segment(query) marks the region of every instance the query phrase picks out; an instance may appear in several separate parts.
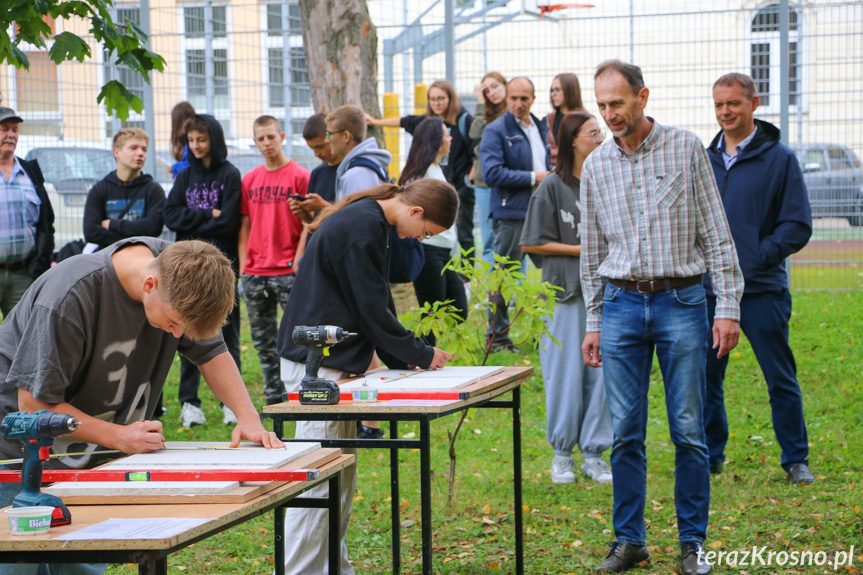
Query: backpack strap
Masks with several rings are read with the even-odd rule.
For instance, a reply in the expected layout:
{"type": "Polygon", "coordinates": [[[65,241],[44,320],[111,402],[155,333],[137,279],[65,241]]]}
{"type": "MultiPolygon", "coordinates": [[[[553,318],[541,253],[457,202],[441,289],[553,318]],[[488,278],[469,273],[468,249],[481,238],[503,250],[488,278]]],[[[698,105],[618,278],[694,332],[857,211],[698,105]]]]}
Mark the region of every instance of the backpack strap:
{"type": "Polygon", "coordinates": [[[346,171],[356,167],[363,167],[374,171],[382,182],[392,183],[387,171],[369,158],[363,156],[359,156],[352,159],[349,163],[346,171]]]}
{"type": "Polygon", "coordinates": [[[466,142],[470,141],[467,133],[466,118],[468,114],[465,110],[461,115],[458,116],[457,123],[459,132],[462,137],[462,139],[466,142]]]}

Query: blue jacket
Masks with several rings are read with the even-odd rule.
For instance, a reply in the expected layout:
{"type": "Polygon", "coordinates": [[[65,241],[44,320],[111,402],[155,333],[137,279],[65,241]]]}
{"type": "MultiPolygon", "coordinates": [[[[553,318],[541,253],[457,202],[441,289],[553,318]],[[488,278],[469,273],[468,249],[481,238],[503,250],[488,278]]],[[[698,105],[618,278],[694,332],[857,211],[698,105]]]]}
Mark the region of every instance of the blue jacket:
{"type": "Polygon", "coordinates": [[[779,141],[779,130],[772,124],[756,119],[757,132],[751,143],[744,148],[730,170],[726,170],[722,152],[719,146],[721,131],[710,144],[708,151],[740,262],[745,281],[744,294],[788,289],[788,279],[783,263],[787,257],[803,248],[808,242],[812,232],[812,222],[809,200],[802,173],[795,155],[779,141]]]}
{"type": "MultiPolygon", "coordinates": [[[[524,219],[532,192],[531,175],[533,164],[531,149],[527,136],[511,113],[507,111],[504,115],[486,126],[483,132],[480,147],[480,162],[486,184],[491,188],[490,211],[493,219],[524,219]]],[[[545,144],[546,170],[551,170],[550,157],[547,135],[548,126],[531,114],[532,119],[538,127],[541,139],[545,144]]]]}

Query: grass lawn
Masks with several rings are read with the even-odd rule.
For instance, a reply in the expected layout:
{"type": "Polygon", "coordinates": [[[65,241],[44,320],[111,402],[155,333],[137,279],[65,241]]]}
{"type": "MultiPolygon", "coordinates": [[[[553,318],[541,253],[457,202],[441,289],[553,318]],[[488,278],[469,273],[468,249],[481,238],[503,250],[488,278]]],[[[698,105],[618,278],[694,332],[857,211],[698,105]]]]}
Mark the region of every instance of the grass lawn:
{"type": "MultiPolygon", "coordinates": [[[[860,491],[863,480],[863,418],[860,410],[863,405],[863,295],[860,291],[836,293],[795,291],[791,335],[802,387],[811,451],[810,464],[819,481],[812,486],[791,487],[779,463],[779,449],[773,433],[767,391],[753,353],[745,339],[733,354],[726,381],[726,399],[731,435],[724,474],[712,478],[711,517],[707,545],[710,550],[732,552],[766,546],[768,551],[825,551],[829,557],[854,545],[855,567],[863,571],[863,498],[860,491]]],[[[446,507],[446,486],[449,468],[447,430],[456,427],[455,415],[432,422],[432,469],[435,573],[456,575],[515,572],[512,507],[512,451],[509,411],[471,410],[457,442],[458,461],[453,507],[446,507]]],[[[495,354],[488,364],[522,364],[536,366],[536,374],[523,386],[522,407],[526,574],[586,573],[604,558],[612,534],[612,489],[581,479],[573,485],[553,485],[549,479],[552,453],[545,441],[545,397],[536,349],[523,356],[495,354]]],[[[674,447],[669,437],[659,368],[653,369],[648,426],[648,485],[646,517],[652,564],[636,573],[675,574],[678,551],[674,503],[674,447]]],[[[348,544],[357,574],[389,573],[391,563],[388,453],[383,450],[362,450],[359,455],[359,475],[348,544]]],[[[189,574],[238,573],[270,573],[273,563],[271,514],[194,545],[169,559],[169,572],[189,574]]],[[[420,573],[419,452],[401,451],[402,573],[420,573]]],[[[175,362],[166,390],[165,436],[170,440],[225,440],[229,436],[216,401],[204,385],[201,392],[209,424],[185,431],[178,423],[177,383],[179,362],[175,362]]],[[[257,406],[263,405],[261,372],[243,317],[244,375],[257,406]]],[[[714,572],[811,574],[833,572],[832,566],[759,566],[721,567],[714,572]]],[[[402,423],[399,435],[418,433],[418,426],[402,423]]],[[[113,566],[108,573],[133,573],[133,566],[113,566]]]]}

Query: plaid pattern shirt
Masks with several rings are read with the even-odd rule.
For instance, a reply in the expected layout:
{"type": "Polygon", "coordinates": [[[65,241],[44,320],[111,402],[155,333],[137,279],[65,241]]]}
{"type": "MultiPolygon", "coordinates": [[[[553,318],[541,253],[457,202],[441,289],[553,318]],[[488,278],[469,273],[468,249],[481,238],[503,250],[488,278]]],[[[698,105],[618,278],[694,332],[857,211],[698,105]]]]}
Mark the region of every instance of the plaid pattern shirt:
{"type": "Polygon", "coordinates": [[[587,332],[600,332],[604,278],[624,280],[643,280],[693,276],[709,270],[717,299],[716,318],[739,320],[739,305],[744,283],[735,247],[709,160],[702,144],[693,133],[653,122],[653,127],[649,135],[633,154],[628,154],[612,140],[606,142],[589,156],[584,164],[581,183],[582,236],[581,279],[587,310],[587,332]]]}
{"type": "Polygon", "coordinates": [[[35,247],[36,226],[39,218],[39,207],[41,203],[33,184],[21,165],[18,159],[14,157],[14,164],[10,179],[6,180],[5,175],[0,174],[0,262],[12,264],[24,261],[35,247]]]}

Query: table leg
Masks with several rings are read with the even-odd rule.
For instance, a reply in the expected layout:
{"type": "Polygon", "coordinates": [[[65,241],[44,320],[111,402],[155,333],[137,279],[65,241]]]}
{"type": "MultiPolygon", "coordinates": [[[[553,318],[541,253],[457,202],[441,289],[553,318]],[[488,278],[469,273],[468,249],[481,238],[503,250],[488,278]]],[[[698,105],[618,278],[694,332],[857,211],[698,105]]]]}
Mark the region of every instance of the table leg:
{"type": "Polygon", "coordinates": [[[150,555],[143,559],[139,563],[139,570],[138,568],[139,575],[167,575],[168,571],[167,564],[167,557],[160,557],[156,555],[150,555]]]}
{"type": "Polygon", "coordinates": [[[430,450],[430,430],[429,419],[420,419],[420,437],[421,445],[420,449],[421,465],[421,516],[422,538],[422,559],[424,575],[432,575],[433,571],[432,556],[432,520],[430,450]]]}
{"type": "Polygon", "coordinates": [[[523,512],[522,487],[522,466],[521,443],[520,410],[520,388],[516,386],[513,390],[513,405],[512,409],[514,464],[515,535],[516,543],[516,575],[523,575],[524,571],[523,512]]]}
{"type": "MultiPolygon", "coordinates": [[[[398,575],[400,572],[400,501],[399,478],[399,457],[398,448],[390,448],[391,482],[391,502],[392,536],[393,570],[393,575],[398,575]]],[[[390,435],[391,439],[398,439],[398,421],[390,421],[390,435]]]]}
{"type": "Polygon", "coordinates": [[[275,575],[284,575],[285,565],[284,530],[285,517],[286,507],[280,506],[274,510],[274,559],[275,575]]]}
{"type": "Polygon", "coordinates": [[[340,575],[340,569],[341,545],[340,534],[341,512],[341,473],[335,473],[328,483],[328,517],[329,523],[328,530],[329,534],[328,539],[328,568],[329,575],[340,575]]]}
{"type": "Polygon", "coordinates": [[[283,439],[283,431],[284,423],[282,419],[278,417],[273,417],[273,426],[274,432],[279,439],[283,439]]]}

